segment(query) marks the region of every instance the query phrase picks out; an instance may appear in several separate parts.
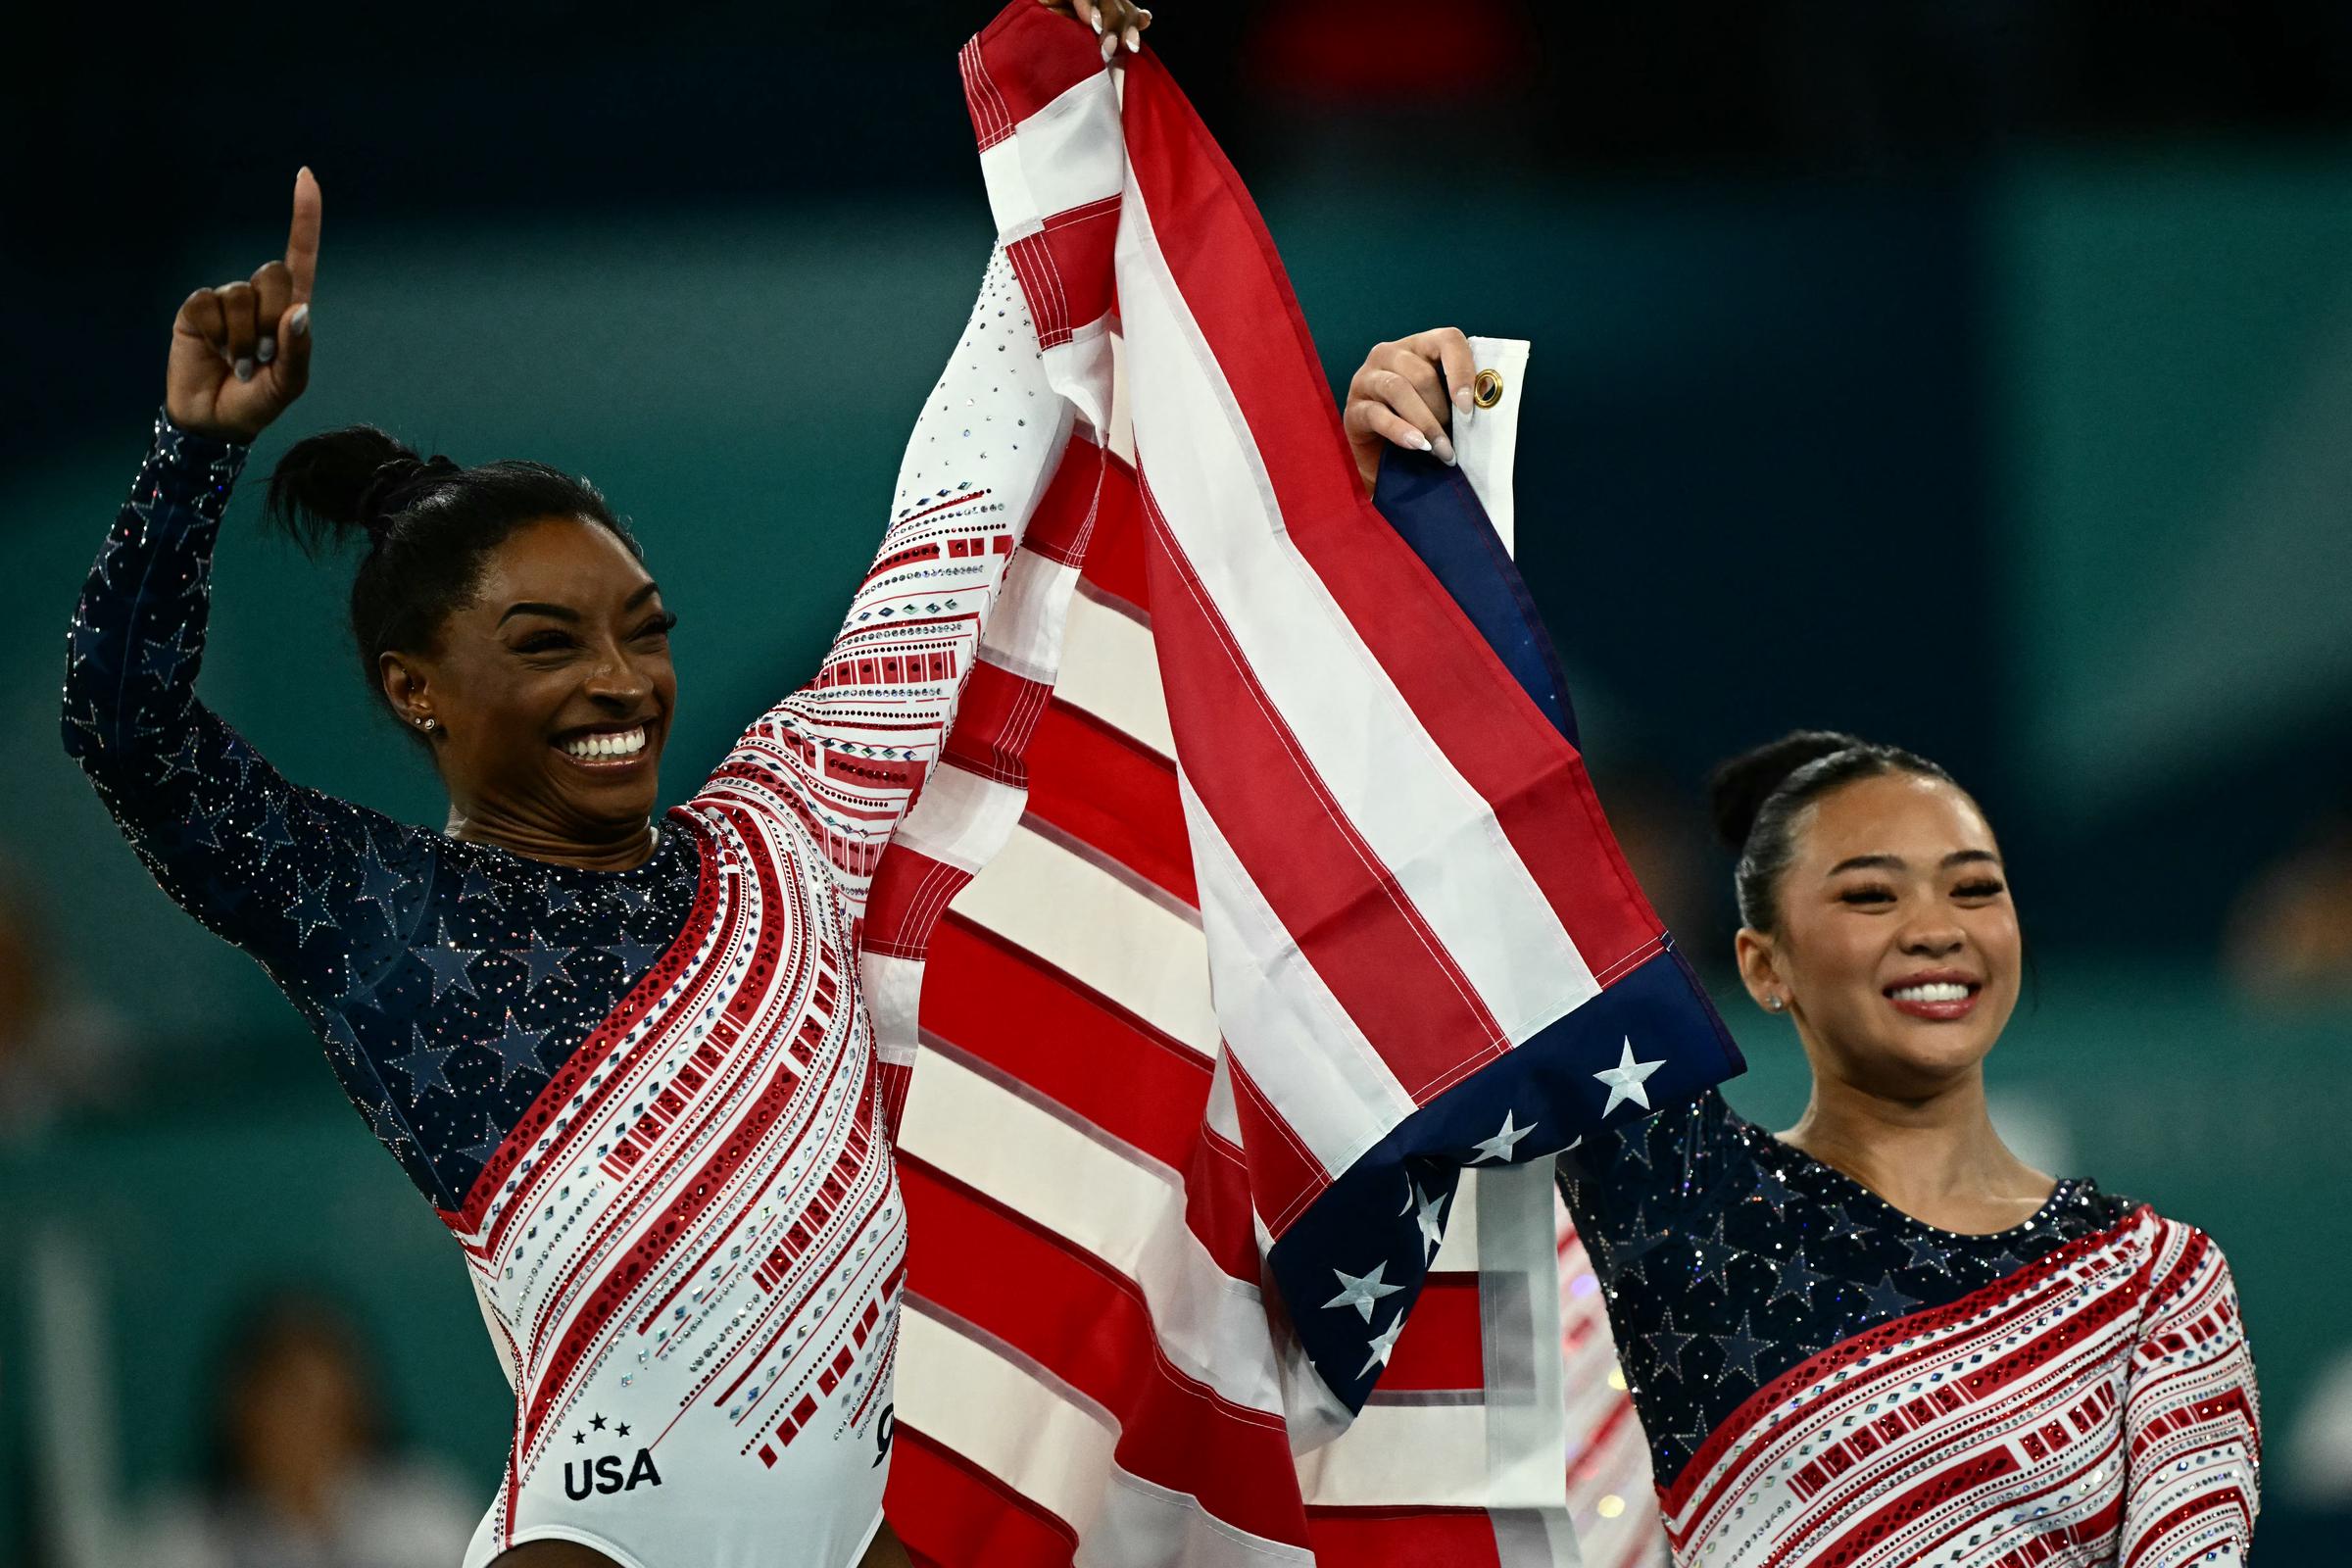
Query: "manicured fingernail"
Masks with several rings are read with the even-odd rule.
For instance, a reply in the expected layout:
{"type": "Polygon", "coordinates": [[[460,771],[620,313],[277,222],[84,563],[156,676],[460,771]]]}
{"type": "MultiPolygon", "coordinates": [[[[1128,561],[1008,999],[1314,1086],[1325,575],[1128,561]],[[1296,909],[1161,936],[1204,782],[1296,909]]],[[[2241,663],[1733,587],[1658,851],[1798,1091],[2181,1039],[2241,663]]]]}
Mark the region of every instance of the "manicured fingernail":
{"type": "Polygon", "coordinates": [[[1470,389],[1465,386],[1456,386],[1451,393],[1451,399],[1455,407],[1466,414],[1474,408],[1474,402],[1470,389]]]}
{"type": "Polygon", "coordinates": [[[1131,53],[1140,53],[1141,45],[1141,37],[1140,30],[1135,24],[1131,24],[1124,30],[1124,37],[1126,46],[1131,53]]]}
{"type": "Polygon", "coordinates": [[[1101,49],[1102,59],[1106,62],[1112,59],[1117,50],[1119,42],[1117,36],[1105,34],[1102,39],[1101,49]]]}
{"type": "Polygon", "coordinates": [[[268,365],[274,360],[276,353],[276,344],[273,336],[262,336],[257,343],[256,359],[260,365],[268,365]]]}
{"type": "Polygon", "coordinates": [[[1454,446],[1446,435],[1442,434],[1436,438],[1435,448],[1436,455],[1448,466],[1455,466],[1457,461],[1454,446]]]}
{"type": "Polygon", "coordinates": [[[290,335],[297,337],[307,335],[310,322],[310,307],[306,304],[296,308],[290,319],[289,326],[290,335]]]}
{"type": "Polygon", "coordinates": [[[1093,28],[1100,37],[1103,32],[1103,24],[1099,7],[1090,14],[1093,28]]]}
{"type": "Polygon", "coordinates": [[[234,364],[233,372],[240,382],[249,382],[255,373],[255,365],[251,357],[238,359],[234,364]]]}
{"type": "Polygon", "coordinates": [[[1418,430],[1408,432],[1411,443],[1415,449],[1426,453],[1432,451],[1432,445],[1429,439],[1418,430]]]}

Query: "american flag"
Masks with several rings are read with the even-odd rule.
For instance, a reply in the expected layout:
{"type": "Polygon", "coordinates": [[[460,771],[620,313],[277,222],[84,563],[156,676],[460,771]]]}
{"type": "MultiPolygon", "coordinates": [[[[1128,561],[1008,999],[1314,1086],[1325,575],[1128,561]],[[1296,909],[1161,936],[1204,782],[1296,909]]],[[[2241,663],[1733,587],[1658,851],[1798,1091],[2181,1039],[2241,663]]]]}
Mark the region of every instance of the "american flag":
{"type": "Polygon", "coordinates": [[[1619,858],[1581,765],[1556,665],[1510,564],[1458,474],[1399,472],[1388,521],[1361,495],[1317,359],[1268,235],[1234,172],[1154,57],[1105,69],[1087,30],[1017,0],[960,55],[990,200],[1074,434],[1032,512],[945,754],[881,865],[862,928],[861,960],[911,1222],[890,1514],[917,1560],[952,1564],[1574,1563],[1551,1155],[1593,1126],[1677,1101],[1739,1070],[1738,1054],[1619,858]]]}

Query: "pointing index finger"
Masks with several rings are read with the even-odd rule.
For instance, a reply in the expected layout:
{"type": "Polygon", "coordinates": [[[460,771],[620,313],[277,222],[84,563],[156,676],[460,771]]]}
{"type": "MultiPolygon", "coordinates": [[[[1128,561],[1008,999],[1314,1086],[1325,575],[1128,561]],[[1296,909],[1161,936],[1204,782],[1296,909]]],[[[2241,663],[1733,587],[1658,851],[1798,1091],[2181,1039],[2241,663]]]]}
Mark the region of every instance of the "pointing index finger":
{"type": "Polygon", "coordinates": [[[284,260],[291,278],[294,303],[306,303],[311,298],[316,272],[321,223],[322,203],[319,188],[315,176],[306,166],[298,172],[294,190],[292,215],[284,260]]]}

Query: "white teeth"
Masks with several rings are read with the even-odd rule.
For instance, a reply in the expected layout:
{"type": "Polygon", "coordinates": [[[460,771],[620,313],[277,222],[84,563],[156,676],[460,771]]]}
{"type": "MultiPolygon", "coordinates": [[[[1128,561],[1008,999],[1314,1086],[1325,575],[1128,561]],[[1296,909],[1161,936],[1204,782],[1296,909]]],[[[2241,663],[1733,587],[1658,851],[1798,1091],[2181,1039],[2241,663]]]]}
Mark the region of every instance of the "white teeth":
{"type": "Polygon", "coordinates": [[[644,750],[647,738],[644,727],[640,726],[623,732],[593,734],[568,741],[564,748],[568,755],[585,760],[620,758],[635,756],[644,750]]]}
{"type": "Polygon", "coordinates": [[[1922,1003],[1947,1003],[1963,1001],[1970,995],[1969,987],[1963,983],[1946,982],[1925,984],[1896,989],[1890,995],[1895,1001],[1922,1003]]]}

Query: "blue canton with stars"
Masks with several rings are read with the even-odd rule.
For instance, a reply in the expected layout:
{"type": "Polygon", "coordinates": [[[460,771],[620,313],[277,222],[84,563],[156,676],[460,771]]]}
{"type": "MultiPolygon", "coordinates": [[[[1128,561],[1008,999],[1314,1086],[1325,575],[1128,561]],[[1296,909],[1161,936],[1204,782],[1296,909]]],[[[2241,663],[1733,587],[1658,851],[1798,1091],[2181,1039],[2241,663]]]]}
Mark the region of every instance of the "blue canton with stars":
{"type": "Polygon", "coordinates": [[[1711,1088],[1648,1119],[1612,1125],[1559,1159],[1560,1183],[1601,1283],[1632,1398],[1647,1434],[1657,1485],[1668,1488],[1706,1439],[1765,1384],[1819,1352],[1890,1319],[1967,1298],[2071,1242],[2121,1223],[2138,1205],[2082,1180],[2064,1180],[2034,1217],[2010,1231],[1978,1237],[1936,1230],[1899,1211],[1842,1173],[1809,1157],[1737,1115],[1711,1088]]]}
{"type": "Polygon", "coordinates": [[[87,583],[70,632],[64,709],[65,741],[139,856],[174,902],[261,962],[317,1032],[351,1102],[427,1199],[455,1211],[483,1165],[556,1071],[687,924],[701,872],[701,853],[691,832],[668,827],[646,864],[617,873],[559,866],[450,839],[288,782],[193,695],[208,612],[212,546],[247,449],[182,432],[159,418],[154,445],[87,583]]]}
{"type": "MultiPolygon", "coordinates": [[[[1611,976],[1600,993],[1403,1116],[1289,1222],[1267,1259],[1299,1343],[1330,1392],[1351,1411],[1371,1398],[1443,1241],[1462,1171],[1533,1167],[1603,1125],[1612,1129],[1734,1075],[1744,1064],[1680,953],[1664,938],[1655,952],[1611,976]]],[[[1476,493],[1459,471],[1428,456],[1393,450],[1384,457],[1375,496],[1376,509],[1423,563],[1544,715],[1573,742],[1574,712],[1547,635],[1476,493]]]]}

